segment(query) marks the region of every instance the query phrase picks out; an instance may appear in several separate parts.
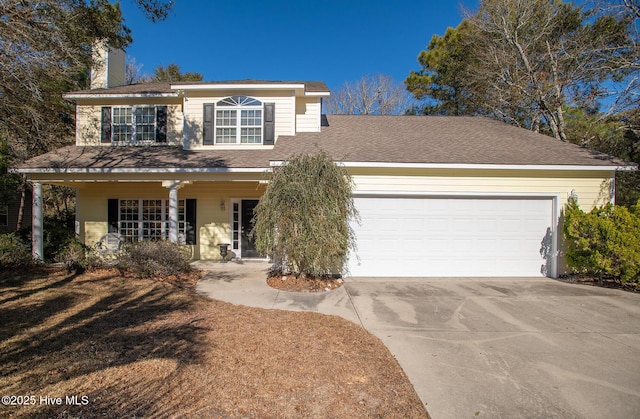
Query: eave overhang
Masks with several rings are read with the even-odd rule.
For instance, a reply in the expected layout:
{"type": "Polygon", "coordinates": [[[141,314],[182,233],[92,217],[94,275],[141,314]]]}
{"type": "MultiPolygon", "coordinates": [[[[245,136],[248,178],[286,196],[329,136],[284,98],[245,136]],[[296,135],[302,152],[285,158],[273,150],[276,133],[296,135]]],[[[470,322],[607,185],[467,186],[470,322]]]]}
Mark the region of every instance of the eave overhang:
{"type": "Polygon", "coordinates": [[[229,83],[206,83],[202,84],[172,84],[171,89],[181,92],[188,91],[210,91],[233,90],[294,90],[298,96],[330,96],[330,92],[306,91],[305,83],[292,83],[272,84],[268,83],[260,84],[253,84],[249,83],[245,84],[229,83]]]}
{"type": "MultiPolygon", "coordinates": [[[[399,163],[377,162],[363,162],[346,161],[336,163],[347,168],[386,168],[390,169],[394,168],[401,169],[439,169],[478,170],[531,170],[548,171],[552,170],[573,171],[605,171],[609,172],[618,170],[625,171],[631,171],[638,170],[638,166],[630,165],[621,166],[617,165],[534,165],[496,164],[468,164],[446,163],[399,163]]],[[[283,160],[272,160],[269,164],[274,167],[281,166],[287,162],[283,160]]]]}
{"type": "Polygon", "coordinates": [[[74,93],[64,94],[62,98],[75,100],[78,99],[107,99],[122,98],[126,99],[133,98],[177,98],[182,96],[178,91],[174,93],[104,93],[82,93],[78,94],[74,93]]]}
{"type": "Polygon", "coordinates": [[[14,173],[31,174],[120,174],[132,174],[138,173],[142,174],[175,173],[183,174],[194,173],[263,173],[270,172],[272,168],[181,168],[177,167],[175,168],[36,168],[14,169],[10,171],[14,173]]]}

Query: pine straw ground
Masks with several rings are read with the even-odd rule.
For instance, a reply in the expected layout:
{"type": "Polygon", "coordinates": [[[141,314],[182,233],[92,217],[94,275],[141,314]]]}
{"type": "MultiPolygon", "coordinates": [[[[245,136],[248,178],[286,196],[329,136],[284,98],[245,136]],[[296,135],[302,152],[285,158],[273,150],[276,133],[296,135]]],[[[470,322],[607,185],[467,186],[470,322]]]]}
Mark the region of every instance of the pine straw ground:
{"type": "Polygon", "coordinates": [[[428,415],[398,363],[380,341],[360,327],[341,318],[319,314],[258,309],[232,305],[197,295],[189,285],[121,277],[116,272],[106,271],[72,276],[63,271],[41,269],[33,272],[0,274],[0,396],[35,396],[9,400],[29,404],[25,406],[0,405],[0,417],[240,417],[263,418],[288,417],[326,417],[345,418],[368,417],[424,418],[428,415]],[[60,397],[62,405],[45,404],[46,397],[60,397]],[[78,395],[75,405],[65,397],[78,395]]]}

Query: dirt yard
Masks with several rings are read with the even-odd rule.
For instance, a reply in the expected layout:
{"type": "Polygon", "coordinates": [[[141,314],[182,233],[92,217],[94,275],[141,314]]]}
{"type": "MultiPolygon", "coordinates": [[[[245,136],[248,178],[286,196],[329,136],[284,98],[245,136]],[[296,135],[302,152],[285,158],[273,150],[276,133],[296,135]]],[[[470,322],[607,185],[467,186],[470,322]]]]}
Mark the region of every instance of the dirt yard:
{"type": "Polygon", "coordinates": [[[425,409],[399,365],[382,343],[359,326],[340,318],[318,314],[257,309],[223,303],[195,294],[189,285],[121,277],[115,272],[106,271],[76,276],[62,271],[40,270],[34,273],[0,274],[0,395],[4,396],[0,408],[0,417],[248,417],[252,418],[315,417],[356,418],[364,417],[428,418],[425,409]]]}

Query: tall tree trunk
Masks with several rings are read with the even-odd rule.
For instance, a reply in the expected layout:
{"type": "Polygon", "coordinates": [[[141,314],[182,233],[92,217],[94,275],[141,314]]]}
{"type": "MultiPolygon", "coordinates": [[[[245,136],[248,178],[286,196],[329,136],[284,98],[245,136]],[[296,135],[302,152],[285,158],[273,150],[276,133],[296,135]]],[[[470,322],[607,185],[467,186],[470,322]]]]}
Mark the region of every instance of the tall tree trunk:
{"type": "Polygon", "coordinates": [[[567,138],[565,128],[564,115],[564,111],[561,104],[556,108],[557,121],[558,137],[561,141],[566,142],[567,138]]]}
{"type": "Polygon", "coordinates": [[[20,196],[19,205],[18,209],[16,225],[16,230],[20,230],[22,228],[24,212],[24,208],[26,197],[26,182],[23,178],[23,183],[22,181],[19,188],[20,196]]]}
{"type": "Polygon", "coordinates": [[[552,67],[553,85],[555,92],[557,105],[555,109],[553,121],[553,126],[555,137],[565,142],[567,141],[564,125],[564,119],[562,105],[562,87],[558,72],[558,66],[556,58],[553,53],[549,41],[546,41],[547,50],[552,67]]]}

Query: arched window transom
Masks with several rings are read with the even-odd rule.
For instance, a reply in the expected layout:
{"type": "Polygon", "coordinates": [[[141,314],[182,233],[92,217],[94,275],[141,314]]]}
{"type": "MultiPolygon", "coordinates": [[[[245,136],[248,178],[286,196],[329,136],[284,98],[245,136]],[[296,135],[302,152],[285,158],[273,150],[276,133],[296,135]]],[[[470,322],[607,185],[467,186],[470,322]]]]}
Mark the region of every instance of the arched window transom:
{"type": "Polygon", "coordinates": [[[263,115],[263,103],[257,99],[246,96],[232,96],[219,100],[216,105],[215,131],[216,133],[215,144],[258,144],[262,143],[263,115]]]}

